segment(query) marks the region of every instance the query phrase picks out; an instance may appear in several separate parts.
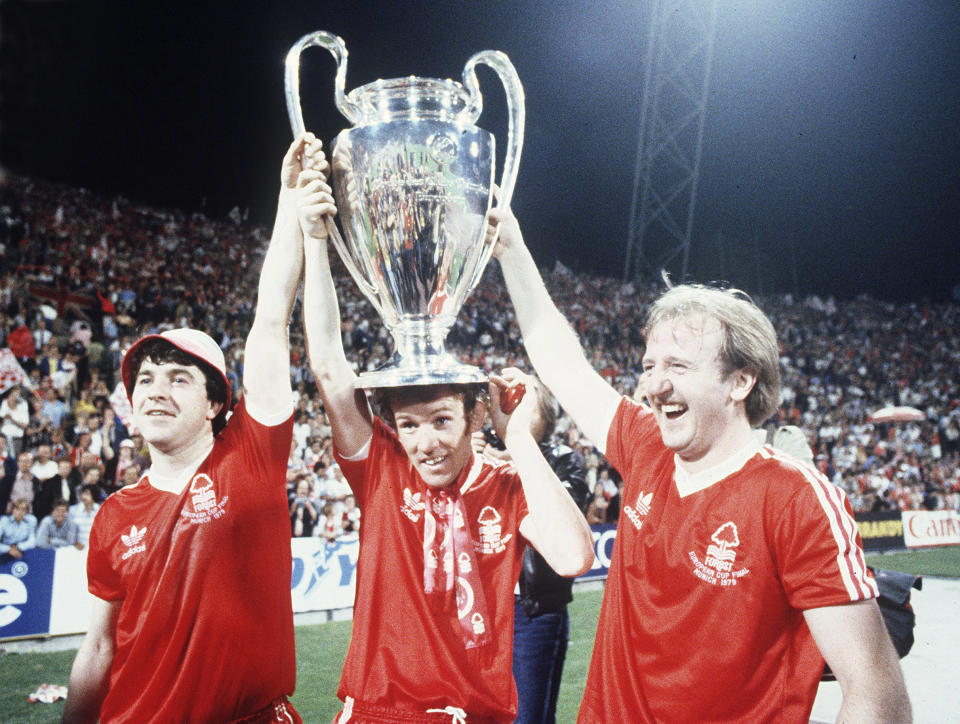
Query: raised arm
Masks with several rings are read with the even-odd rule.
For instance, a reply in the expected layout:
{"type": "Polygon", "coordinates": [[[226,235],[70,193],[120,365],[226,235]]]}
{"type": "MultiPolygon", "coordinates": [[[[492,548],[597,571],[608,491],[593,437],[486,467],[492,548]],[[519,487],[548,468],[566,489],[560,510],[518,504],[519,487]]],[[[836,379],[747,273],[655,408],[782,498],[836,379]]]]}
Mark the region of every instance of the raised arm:
{"type": "Polygon", "coordinates": [[[839,605],[804,610],[804,617],[820,650],[840,684],[843,702],[836,721],[846,723],[859,722],[901,724],[912,721],[910,704],[897,654],[889,638],[876,602],[872,599],[839,605]]]}
{"type": "MultiPolygon", "coordinates": [[[[306,193],[300,198],[299,219],[304,238],[305,271],[303,296],[305,337],[308,357],[332,430],[334,443],[341,454],[349,457],[359,451],[372,436],[372,418],[364,393],[355,387],[356,376],[346,357],[342,340],[340,312],[328,256],[328,233],[333,224],[335,209],[325,172],[310,168],[301,173],[299,182],[306,193]]],[[[310,153],[323,155],[319,146],[310,146],[310,153]]]]}
{"type": "Polygon", "coordinates": [[[605,449],[607,432],[621,398],[619,394],[592,368],[574,331],[549,296],[532,256],[524,243],[518,223],[510,210],[495,208],[489,214],[488,238],[492,237],[494,226],[499,223],[499,239],[493,253],[499,260],[509,294],[513,303],[526,350],[537,374],[578,426],[601,451],[605,449]]]}
{"type": "Polygon", "coordinates": [[[255,315],[245,346],[243,385],[247,410],[256,418],[264,422],[275,422],[292,411],[292,397],[289,368],[289,342],[288,325],[303,266],[302,237],[297,219],[297,183],[306,149],[312,137],[305,135],[295,140],[288,149],[282,163],[281,179],[276,220],[260,274],[255,315]]]}
{"type": "Polygon", "coordinates": [[[520,524],[520,532],[558,574],[570,577],[579,575],[590,569],[594,560],[592,533],[582,512],[546,460],[530,431],[532,418],[537,403],[532,379],[514,369],[506,369],[501,377],[493,377],[490,386],[491,403],[490,413],[495,429],[500,433],[520,477],[529,513],[520,524]],[[500,409],[501,388],[523,383],[528,391],[512,414],[506,415],[500,409]]]}
{"type": "Polygon", "coordinates": [[[95,597],[90,627],[74,660],[69,679],[68,696],[62,720],[63,724],[80,724],[98,722],[101,705],[109,689],[109,675],[115,651],[116,624],[121,602],[106,601],[95,597]]]}

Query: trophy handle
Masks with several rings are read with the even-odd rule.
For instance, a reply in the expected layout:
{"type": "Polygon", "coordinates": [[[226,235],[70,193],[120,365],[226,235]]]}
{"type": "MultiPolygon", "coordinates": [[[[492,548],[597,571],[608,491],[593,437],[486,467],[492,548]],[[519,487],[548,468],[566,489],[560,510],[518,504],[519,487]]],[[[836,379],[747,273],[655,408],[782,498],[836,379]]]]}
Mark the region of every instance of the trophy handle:
{"type": "Polygon", "coordinates": [[[379,293],[376,288],[361,271],[360,263],[344,240],[333,218],[327,217],[326,224],[329,238],[354,281],[365,295],[381,318],[385,318],[385,313],[381,304],[379,293]]]}
{"type": "MultiPolygon", "coordinates": [[[[525,118],[525,94],[516,70],[506,54],[500,51],[486,50],[477,53],[468,60],[463,71],[463,84],[468,89],[471,99],[469,111],[474,119],[478,118],[482,110],[482,99],[474,68],[478,64],[485,64],[497,73],[505,89],[509,115],[508,138],[505,160],[500,183],[500,196],[496,203],[498,207],[509,208],[514,189],[523,142],[525,118]]],[[[468,288],[471,292],[479,282],[495,244],[489,244],[483,251],[479,262],[475,267],[474,276],[468,288]]]]}
{"type": "Polygon", "coordinates": [[[289,50],[285,62],[285,93],[288,113],[294,136],[299,136],[305,129],[300,102],[299,77],[300,55],[304,49],[313,46],[325,47],[335,58],[337,65],[335,80],[335,101],[338,109],[353,125],[360,118],[360,111],[358,105],[347,98],[345,91],[345,84],[348,53],[344,41],[337,35],[324,31],[315,31],[300,38],[289,50]]]}
{"type": "MultiPolygon", "coordinates": [[[[344,41],[337,35],[324,31],[316,31],[300,38],[289,50],[285,62],[285,93],[288,113],[294,137],[304,133],[305,127],[300,103],[299,82],[300,55],[305,48],[316,46],[326,48],[335,58],[337,65],[335,81],[335,100],[338,110],[353,124],[360,116],[359,107],[345,96],[345,81],[348,55],[344,41]]],[[[327,218],[326,224],[329,237],[352,277],[371,302],[379,314],[383,313],[376,288],[369,282],[360,269],[360,265],[341,235],[333,219],[327,218]]]]}

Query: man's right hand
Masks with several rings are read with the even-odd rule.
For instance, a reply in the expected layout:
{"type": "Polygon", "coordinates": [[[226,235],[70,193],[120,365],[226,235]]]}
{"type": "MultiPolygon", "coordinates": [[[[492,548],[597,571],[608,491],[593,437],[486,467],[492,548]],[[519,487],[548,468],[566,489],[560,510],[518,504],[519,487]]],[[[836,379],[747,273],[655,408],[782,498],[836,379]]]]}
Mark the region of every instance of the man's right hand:
{"type": "Polygon", "coordinates": [[[324,241],[328,235],[328,225],[337,211],[331,187],[327,182],[329,167],[321,142],[309,133],[304,136],[304,144],[301,156],[302,170],[298,173],[296,183],[296,195],[297,215],[304,237],[324,241]]]}

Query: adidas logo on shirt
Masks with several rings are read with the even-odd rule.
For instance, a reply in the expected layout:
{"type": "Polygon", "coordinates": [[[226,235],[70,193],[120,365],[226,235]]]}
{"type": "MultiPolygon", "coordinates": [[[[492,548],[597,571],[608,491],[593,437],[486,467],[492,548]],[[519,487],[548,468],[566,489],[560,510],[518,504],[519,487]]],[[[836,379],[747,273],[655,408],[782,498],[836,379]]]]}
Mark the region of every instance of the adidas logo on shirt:
{"type": "Polygon", "coordinates": [[[634,508],[628,505],[624,507],[624,513],[639,532],[643,524],[645,516],[649,514],[653,493],[644,494],[641,490],[634,508]]]}
{"type": "Polygon", "coordinates": [[[146,527],[139,530],[135,524],[131,526],[130,534],[121,534],[121,541],[129,548],[121,557],[123,561],[134,555],[145,551],[146,547],[142,542],[146,532],[146,527]]]}

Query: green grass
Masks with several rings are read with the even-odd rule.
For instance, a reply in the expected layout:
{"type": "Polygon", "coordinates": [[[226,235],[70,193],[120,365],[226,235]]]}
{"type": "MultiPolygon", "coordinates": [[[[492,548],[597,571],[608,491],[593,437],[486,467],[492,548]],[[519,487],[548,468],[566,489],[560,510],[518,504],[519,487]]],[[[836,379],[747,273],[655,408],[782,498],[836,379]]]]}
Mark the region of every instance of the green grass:
{"type": "Polygon", "coordinates": [[[875,567],[894,570],[921,575],[952,577],[960,577],[960,546],[951,546],[914,551],[899,551],[882,554],[870,554],[866,556],[868,564],[875,567]]]}
{"type": "MultiPolygon", "coordinates": [[[[341,705],[336,697],[336,689],[351,630],[351,621],[297,627],[296,634],[298,669],[297,690],[292,702],[308,724],[330,722],[341,705]]],[[[0,653],[0,722],[7,724],[59,723],[64,704],[30,704],[26,697],[42,683],[66,685],[75,651],[49,653],[0,653]]],[[[597,590],[577,591],[571,607],[571,639],[559,697],[557,720],[562,723],[575,721],[590,659],[602,593],[597,590]]],[[[934,576],[960,577],[960,546],[917,551],[907,551],[867,555],[868,564],[876,567],[934,576]]]]}
{"type": "MultiPolygon", "coordinates": [[[[326,624],[298,627],[297,632],[298,679],[296,692],[291,700],[305,722],[329,722],[340,709],[340,703],[335,694],[351,630],[351,622],[335,622],[326,624]]],[[[575,721],[586,679],[600,606],[602,592],[591,590],[577,593],[570,607],[571,637],[558,703],[557,720],[562,723],[575,721]]]]}
{"type": "MultiPolygon", "coordinates": [[[[352,628],[350,620],[296,627],[297,662],[297,689],[292,702],[307,724],[328,723],[341,708],[336,691],[352,628]]],[[[63,701],[52,704],[31,704],[26,697],[42,683],[66,685],[75,650],[51,653],[0,653],[0,722],[7,724],[59,723],[64,707],[63,701]]],[[[583,591],[577,593],[571,607],[571,638],[558,705],[558,722],[574,722],[586,679],[601,599],[601,591],[583,591]]]]}
{"type": "Polygon", "coordinates": [[[352,629],[352,621],[337,621],[328,623],[296,627],[297,664],[297,685],[295,695],[290,699],[306,724],[331,722],[334,716],[340,709],[341,703],[335,696],[352,629]]]}
{"type": "Polygon", "coordinates": [[[557,722],[575,722],[584,689],[594,642],[602,595],[602,590],[576,591],[573,602],[569,605],[570,621],[570,638],[557,705],[557,722]]]}
{"type": "Polygon", "coordinates": [[[61,651],[60,652],[20,654],[8,653],[0,654],[0,720],[6,724],[39,723],[59,722],[63,712],[64,704],[61,700],[53,704],[30,703],[27,697],[43,683],[66,685],[68,680],[70,668],[76,651],[61,651]]]}

